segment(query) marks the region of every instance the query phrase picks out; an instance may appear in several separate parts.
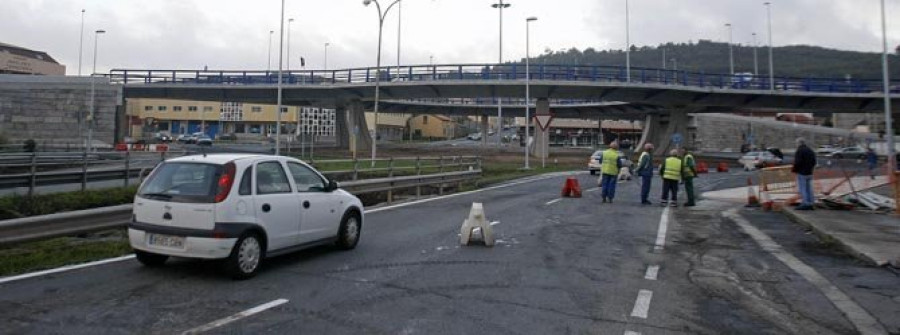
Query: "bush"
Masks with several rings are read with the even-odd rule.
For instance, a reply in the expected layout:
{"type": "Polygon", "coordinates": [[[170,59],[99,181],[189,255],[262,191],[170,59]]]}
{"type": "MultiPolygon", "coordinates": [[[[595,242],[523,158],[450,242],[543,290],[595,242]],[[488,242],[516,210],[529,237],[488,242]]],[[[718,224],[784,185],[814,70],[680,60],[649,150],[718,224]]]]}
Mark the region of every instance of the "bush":
{"type": "Polygon", "coordinates": [[[109,206],[131,203],[136,192],[136,187],[128,187],[126,188],[118,188],[60,193],[43,195],[37,195],[30,197],[18,195],[0,197],[0,220],[4,220],[32,216],[109,206]]]}

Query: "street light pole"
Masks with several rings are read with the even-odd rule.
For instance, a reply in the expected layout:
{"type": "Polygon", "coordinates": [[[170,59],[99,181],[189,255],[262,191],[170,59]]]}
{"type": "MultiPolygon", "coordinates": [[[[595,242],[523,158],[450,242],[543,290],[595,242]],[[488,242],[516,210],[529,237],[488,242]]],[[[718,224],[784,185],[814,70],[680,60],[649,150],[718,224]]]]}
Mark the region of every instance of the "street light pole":
{"type": "Polygon", "coordinates": [[[773,57],[772,27],[771,12],[771,2],[765,2],[764,4],[766,7],[767,12],[768,34],[768,42],[769,48],[768,52],[769,64],[769,87],[771,91],[775,90],[774,72],[773,57]]]}
{"type": "Polygon", "coordinates": [[[398,0],[397,6],[398,12],[397,40],[397,77],[401,76],[400,75],[401,57],[401,36],[402,14],[402,0],[398,0]]]}
{"type": "Polygon", "coordinates": [[[630,59],[630,27],[629,4],[629,0],[625,0],[625,12],[626,34],[626,82],[631,83],[631,75],[630,70],[631,66],[630,59]]]}
{"type": "Polygon", "coordinates": [[[754,31],[754,33],[752,33],[753,42],[754,72],[754,77],[758,77],[758,44],[757,35],[754,31]]]}
{"type": "Polygon", "coordinates": [[[882,23],[883,45],[882,65],[883,75],[884,104],[885,116],[885,132],[887,139],[887,152],[888,156],[887,160],[889,167],[888,172],[890,173],[889,180],[894,181],[893,172],[897,169],[896,162],[895,149],[894,132],[893,128],[890,84],[887,40],[886,27],[885,0],[881,0],[881,17],[882,23]]]}
{"type": "Polygon", "coordinates": [[[324,45],[324,69],[327,70],[328,68],[328,48],[330,45],[330,43],[326,42],[324,45]]]}
{"type": "MultiPolygon", "coordinates": [[[[512,5],[501,0],[497,4],[492,4],[492,8],[499,9],[499,53],[498,68],[503,65],[503,36],[502,32],[503,24],[503,9],[508,8],[512,5]]],[[[502,142],[503,127],[502,108],[502,97],[496,95],[497,101],[498,114],[497,139],[497,147],[501,146],[502,142]]],[[[502,74],[498,73],[498,80],[502,80],[502,74]]]]}
{"type": "Polygon", "coordinates": [[[286,67],[289,73],[291,69],[290,64],[291,55],[290,57],[291,49],[291,24],[294,20],[293,18],[289,18],[288,20],[287,39],[287,46],[286,63],[286,67]]]}
{"type": "Polygon", "coordinates": [[[733,45],[733,29],[731,24],[730,23],[726,23],[725,25],[728,29],[729,41],[728,39],[729,55],[729,64],[730,74],[733,76],[735,73],[734,68],[733,45]]]}
{"type": "Polygon", "coordinates": [[[93,65],[91,77],[91,92],[90,109],[88,117],[88,134],[86,147],[86,151],[92,151],[92,134],[95,115],[95,91],[96,93],[95,84],[95,80],[94,76],[96,73],[96,68],[98,49],[98,43],[99,35],[105,33],[105,30],[96,30],[95,35],[93,61],[93,65]]]}
{"type": "Polygon", "coordinates": [[[267,72],[267,76],[271,69],[271,58],[272,44],[272,40],[274,31],[270,30],[269,35],[268,54],[267,72]]]}
{"type": "Polygon", "coordinates": [[[78,76],[82,76],[82,65],[83,47],[84,25],[85,13],[85,9],[81,9],[81,23],[79,48],[78,63],[78,76]]]}
{"type": "Polygon", "coordinates": [[[530,169],[529,163],[530,159],[529,154],[529,145],[528,141],[530,136],[529,124],[530,124],[530,55],[530,23],[538,19],[535,17],[528,17],[526,20],[526,87],[525,110],[525,139],[524,137],[525,145],[525,169],[530,169]]]}
{"type": "Polygon", "coordinates": [[[275,156],[280,155],[280,141],[281,119],[283,83],[283,73],[284,43],[284,16],[285,0],[281,0],[281,4],[280,25],[279,46],[278,77],[277,86],[277,98],[276,121],[276,125],[275,156]]]}
{"type": "Polygon", "coordinates": [[[374,2],[378,12],[379,25],[378,36],[377,58],[376,65],[376,82],[374,108],[374,120],[372,138],[371,166],[374,167],[375,163],[377,148],[378,118],[380,91],[380,74],[381,52],[383,24],[387,14],[392,7],[397,4],[401,0],[394,0],[383,12],[378,0],[363,0],[363,4],[367,6],[374,2]]]}

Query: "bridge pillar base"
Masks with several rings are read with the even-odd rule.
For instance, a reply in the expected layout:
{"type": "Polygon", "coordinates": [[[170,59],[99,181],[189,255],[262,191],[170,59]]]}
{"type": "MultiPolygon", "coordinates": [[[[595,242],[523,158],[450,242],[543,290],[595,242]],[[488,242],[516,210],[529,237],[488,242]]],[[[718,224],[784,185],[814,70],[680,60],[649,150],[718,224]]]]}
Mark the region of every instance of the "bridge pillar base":
{"type": "Polygon", "coordinates": [[[364,152],[371,148],[371,136],[368,129],[364,111],[364,107],[361,101],[355,100],[347,103],[346,105],[338,106],[336,118],[337,124],[337,138],[338,146],[343,149],[349,149],[355,158],[358,152],[364,152]]]}
{"type": "Polygon", "coordinates": [[[488,116],[483,114],[482,116],[481,114],[481,132],[482,136],[481,139],[481,143],[482,147],[487,147],[489,134],[489,121],[488,116]]]}
{"type": "MultiPolygon", "coordinates": [[[[534,145],[532,148],[532,156],[538,158],[545,159],[549,157],[549,132],[550,128],[549,125],[543,130],[538,126],[536,122],[532,121],[535,126],[534,129],[534,145]]],[[[550,105],[548,99],[537,99],[536,104],[536,110],[535,115],[550,115],[550,105]]]]}

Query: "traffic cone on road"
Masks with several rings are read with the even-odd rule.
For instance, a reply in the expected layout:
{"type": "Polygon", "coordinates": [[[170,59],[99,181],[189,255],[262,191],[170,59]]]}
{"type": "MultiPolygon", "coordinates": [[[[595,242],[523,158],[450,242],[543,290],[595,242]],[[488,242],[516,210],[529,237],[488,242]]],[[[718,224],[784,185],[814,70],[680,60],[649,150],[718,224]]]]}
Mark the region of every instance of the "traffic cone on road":
{"type": "Polygon", "coordinates": [[[748,188],[748,202],[746,206],[744,207],[759,207],[760,205],[759,199],[753,186],[752,180],[749,176],[747,180],[748,188]]]}
{"type": "Polygon", "coordinates": [[[723,162],[720,162],[717,167],[717,172],[729,172],[729,169],[727,163],[723,162]]]}
{"type": "Polygon", "coordinates": [[[565,183],[561,193],[561,197],[568,197],[579,198],[583,195],[578,181],[575,177],[568,177],[565,183]]]}
{"type": "Polygon", "coordinates": [[[763,211],[770,211],[774,209],[774,202],[770,196],[766,185],[763,185],[762,190],[760,193],[760,199],[763,211]]]}

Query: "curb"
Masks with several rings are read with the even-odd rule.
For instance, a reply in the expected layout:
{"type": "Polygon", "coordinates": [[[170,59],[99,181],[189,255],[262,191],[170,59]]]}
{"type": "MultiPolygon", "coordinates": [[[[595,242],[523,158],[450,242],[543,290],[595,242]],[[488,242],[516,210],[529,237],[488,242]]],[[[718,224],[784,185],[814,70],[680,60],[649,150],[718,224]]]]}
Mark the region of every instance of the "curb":
{"type": "Polygon", "coordinates": [[[790,220],[809,229],[821,239],[835,242],[839,246],[841,250],[860,260],[872,265],[879,267],[883,267],[890,264],[887,262],[878,262],[862,252],[844,243],[838,238],[820,229],[796,213],[795,210],[786,207],[781,210],[790,220]]]}

